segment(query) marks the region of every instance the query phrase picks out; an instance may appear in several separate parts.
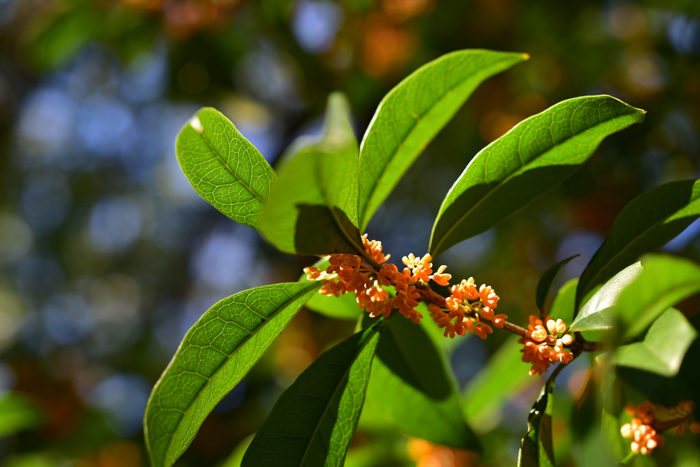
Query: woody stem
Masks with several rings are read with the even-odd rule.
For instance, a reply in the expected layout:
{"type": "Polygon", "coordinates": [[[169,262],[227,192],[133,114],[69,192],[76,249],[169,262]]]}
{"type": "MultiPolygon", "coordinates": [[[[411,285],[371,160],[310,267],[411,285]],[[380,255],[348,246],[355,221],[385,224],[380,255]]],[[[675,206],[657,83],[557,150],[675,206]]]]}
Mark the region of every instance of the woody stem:
{"type": "Polygon", "coordinates": [[[663,421],[654,421],[651,426],[655,431],[660,432],[673,428],[686,422],[692,417],[692,414],[685,415],[687,416],[663,421]]]}

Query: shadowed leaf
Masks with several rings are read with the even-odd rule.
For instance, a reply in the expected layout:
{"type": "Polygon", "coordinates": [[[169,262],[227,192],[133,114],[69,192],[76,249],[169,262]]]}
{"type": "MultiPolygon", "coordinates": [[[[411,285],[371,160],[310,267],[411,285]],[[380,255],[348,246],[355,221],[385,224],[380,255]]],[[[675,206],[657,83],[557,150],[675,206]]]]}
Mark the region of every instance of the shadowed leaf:
{"type": "Polygon", "coordinates": [[[528,417],[528,432],[522,440],[518,460],[518,467],[555,467],[552,440],[552,403],[556,372],[547,381],[541,392],[528,417]]]}
{"type": "Polygon", "coordinates": [[[554,280],[563,267],[572,260],[581,255],[576,254],[555,264],[546,270],[539,280],[536,290],[536,304],[544,318],[544,305],[554,280]]]}

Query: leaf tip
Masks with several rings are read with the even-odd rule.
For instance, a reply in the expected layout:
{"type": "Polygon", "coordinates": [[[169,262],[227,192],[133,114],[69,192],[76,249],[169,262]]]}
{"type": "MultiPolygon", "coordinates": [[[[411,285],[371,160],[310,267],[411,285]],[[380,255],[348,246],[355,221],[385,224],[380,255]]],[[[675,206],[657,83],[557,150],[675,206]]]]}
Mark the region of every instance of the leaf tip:
{"type": "Polygon", "coordinates": [[[199,118],[196,115],[190,119],[189,124],[197,133],[202,134],[204,133],[204,129],[202,124],[199,118]]]}

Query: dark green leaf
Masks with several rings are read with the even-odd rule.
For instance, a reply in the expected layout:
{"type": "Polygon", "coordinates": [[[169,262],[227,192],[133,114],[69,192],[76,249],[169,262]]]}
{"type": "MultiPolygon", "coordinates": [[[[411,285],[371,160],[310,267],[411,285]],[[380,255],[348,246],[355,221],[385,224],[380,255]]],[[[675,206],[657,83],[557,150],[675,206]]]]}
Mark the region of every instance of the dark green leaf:
{"type": "Polygon", "coordinates": [[[628,287],[641,275],[643,269],[642,264],[638,262],[626,268],[620,272],[611,279],[592,296],[580,311],[571,325],[570,331],[605,330],[611,329],[614,325],[615,319],[612,308],[617,302],[623,290],[628,287]]]}
{"type": "Polygon", "coordinates": [[[198,194],[218,210],[235,221],[256,228],[259,216],[268,198],[271,187],[277,178],[275,173],[261,154],[235,127],[224,115],[212,108],[203,108],[183,128],[179,133],[176,144],[176,151],[181,168],[198,194]]]}
{"type": "Polygon", "coordinates": [[[638,279],[625,290],[620,296],[616,308],[620,328],[618,334],[618,341],[623,342],[639,334],[667,309],[682,300],[700,291],[700,267],[694,263],[688,260],[667,255],[654,255],[644,258],[641,263],[644,268],[638,279]]]}
{"type": "Polygon", "coordinates": [[[580,279],[577,294],[577,304],[581,302],[584,295],[593,287],[604,282],[625,266],[637,260],[643,254],[657,250],[680,233],[700,216],[700,180],[682,180],[663,184],[635,198],[624,208],[616,220],[607,239],[598,250],[585,269],[580,279]]]}
{"type": "Polygon", "coordinates": [[[623,346],[617,349],[615,353],[615,363],[619,366],[635,368],[668,377],[675,376],[678,372],[686,352],[697,336],[697,332],[681,312],[670,307],[652,323],[642,342],[638,342],[623,346]]]}
{"type": "Polygon", "coordinates": [[[518,460],[518,467],[554,467],[554,458],[552,442],[552,405],[553,398],[552,393],[554,389],[555,379],[557,373],[553,373],[543,388],[538,399],[534,405],[528,417],[528,432],[522,440],[518,460]]]}
{"type": "Polygon", "coordinates": [[[434,258],[455,244],[486,231],[573,174],[592,154],[605,137],[643,120],[644,112],[609,96],[585,96],[561,102],[541,113],[524,120],[503,136],[492,143],[475,156],[452,187],[443,202],[433,228],[429,250],[434,258]]]}
{"type": "Polygon", "coordinates": [[[243,459],[242,466],[342,466],[362,409],[375,351],[384,320],[364,330],[359,332],[326,352],[310,365],[280,397],[268,418],[254,438],[243,459]]]}
{"type": "Polygon", "coordinates": [[[144,419],[144,434],[152,465],[156,467],[169,467],[188,447],[205,418],[222,398],[240,381],[261,356],[305,302],[321,286],[321,282],[277,284],[261,287],[241,292],[218,302],[201,317],[188,332],[172,360],[155,386],[148,401],[144,419]]]}
{"type": "Polygon", "coordinates": [[[462,449],[480,450],[480,443],[463,418],[453,381],[446,370],[442,355],[424,329],[401,316],[394,316],[388,322],[377,350],[368,392],[368,405],[396,424],[406,434],[424,439],[436,443],[462,449]]]}
{"type": "Polygon", "coordinates": [[[305,146],[285,164],[278,181],[272,189],[266,206],[259,219],[259,229],[267,239],[283,252],[301,254],[323,255],[337,253],[364,254],[360,237],[358,218],[358,147],[348,119],[348,109],[345,97],[334,93],[329,99],[324,135],[318,143],[305,146]]]}
{"type": "Polygon", "coordinates": [[[553,301],[549,314],[550,318],[556,320],[561,319],[567,324],[572,323],[574,314],[574,306],[576,290],[578,279],[571,279],[562,286],[557,293],[553,301]]]}
{"type": "MultiPolygon", "coordinates": [[[[355,321],[361,316],[364,311],[358,305],[354,294],[350,293],[338,297],[322,295],[317,293],[305,304],[307,308],[331,318],[355,321]]],[[[323,271],[330,265],[326,257],[316,262],[313,266],[318,268],[323,271]]],[[[304,273],[300,278],[300,282],[308,282],[304,273]]]]}
{"type": "Polygon", "coordinates": [[[544,305],[554,280],[563,267],[572,260],[581,255],[576,254],[557,263],[546,270],[539,280],[536,291],[536,304],[544,318],[544,305]]]}
{"type": "Polygon", "coordinates": [[[512,336],[507,339],[490,359],[481,371],[467,387],[462,398],[463,411],[467,420],[471,425],[476,427],[488,424],[491,419],[499,417],[500,410],[513,396],[535,381],[528,373],[529,368],[521,359],[520,351],[523,345],[518,343],[518,337],[512,336]]]}
{"type": "Polygon", "coordinates": [[[480,83],[490,77],[528,58],[525,54],[507,53],[484,50],[463,50],[447,54],[423,66],[399,83],[380,103],[362,141],[360,169],[360,196],[361,230],[365,228],[373,214],[395,186],[406,171],[433,138],[452,117],[480,83]]]}

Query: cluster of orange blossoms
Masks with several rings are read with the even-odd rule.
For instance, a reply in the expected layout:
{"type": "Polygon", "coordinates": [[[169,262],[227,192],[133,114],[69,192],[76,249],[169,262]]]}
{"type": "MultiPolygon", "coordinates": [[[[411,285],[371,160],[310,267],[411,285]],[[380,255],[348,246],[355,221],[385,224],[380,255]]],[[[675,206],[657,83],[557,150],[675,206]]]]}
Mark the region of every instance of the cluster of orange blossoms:
{"type": "MultiPolygon", "coordinates": [[[[389,317],[394,308],[407,318],[417,324],[424,316],[416,309],[420,295],[416,289],[416,283],[433,281],[441,286],[448,286],[451,275],[445,273],[446,266],[440,266],[434,273],[431,254],[426,254],[420,259],[411,254],[403,258],[404,268],[401,272],[394,264],[383,264],[391,257],[382,253],[381,242],[368,240],[366,234],[362,237],[364,249],[370,257],[382,266],[377,274],[360,257],[348,254],[336,254],[329,257],[330,266],[323,272],[313,266],[304,269],[309,280],[325,279],[320,290],[321,295],[337,296],[347,293],[354,293],[359,306],[369,312],[371,317],[389,317]],[[393,299],[383,287],[393,286],[396,293],[393,299]],[[326,278],[334,274],[338,277],[326,278]]],[[[445,331],[446,336],[463,335],[467,332],[472,332],[484,339],[494,331],[484,321],[488,322],[497,327],[502,328],[507,316],[502,314],[494,315],[499,298],[490,286],[483,285],[477,290],[473,277],[451,288],[452,295],[446,300],[447,311],[434,304],[430,304],[429,309],[432,317],[445,331]]]]}
{"type": "Polygon", "coordinates": [[[526,335],[517,341],[525,346],[521,351],[523,354],[522,361],[533,364],[529,375],[537,374],[541,374],[547,370],[551,363],[562,362],[560,363],[567,364],[573,360],[573,354],[569,351],[563,349],[563,346],[571,344],[574,340],[570,334],[565,334],[560,337],[567,329],[566,323],[560,319],[556,320],[546,319],[546,326],[541,319],[531,315],[529,319],[530,323],[526,335]]]}
{"type": "Polygon", "coordinates": [[[655,422],[662,424],[671,422],[678,434],[684,434],[688,428],[694,434],[700,433],[700,423],[693,420],[692,415],[695,404],[691,401],[682,401],[675,407],[670,408],[666,411],[670,419],[665,421],[657,420],[657,409],[651,402],[647,401],[637,406],[629,404],[626,408],[627,413],[634,417],[631,422],[622,426],[620,431],[624,438],[632,438],[631,449],[634,453],[649,454],[657,447],[663,446],[664,439],[653,426],[655,422]]]}

